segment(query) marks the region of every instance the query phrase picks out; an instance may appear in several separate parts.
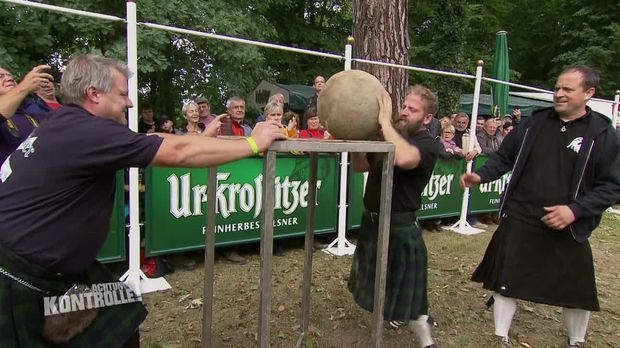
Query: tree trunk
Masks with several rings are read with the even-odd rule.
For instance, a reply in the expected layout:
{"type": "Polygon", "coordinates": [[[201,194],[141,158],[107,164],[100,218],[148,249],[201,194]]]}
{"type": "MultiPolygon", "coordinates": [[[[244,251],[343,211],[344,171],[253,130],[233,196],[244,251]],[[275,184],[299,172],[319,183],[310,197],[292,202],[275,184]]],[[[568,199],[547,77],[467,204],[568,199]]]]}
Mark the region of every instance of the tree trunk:
{"type": "MultiPolygon", "coordinates": [[[[409,65],[409,56],[410,42],[408,32],[408,11],[407,0],[353,0],[353,35],[355,39],[353,46],[353,57],[358,58],[393,63],[403,65],[409,65]]],[[[408,84],[408,70],[356,62],[352,68],[366,71],[378,78],[392,98],[394,111],[398,110],[404,98],[408,84]]]]}

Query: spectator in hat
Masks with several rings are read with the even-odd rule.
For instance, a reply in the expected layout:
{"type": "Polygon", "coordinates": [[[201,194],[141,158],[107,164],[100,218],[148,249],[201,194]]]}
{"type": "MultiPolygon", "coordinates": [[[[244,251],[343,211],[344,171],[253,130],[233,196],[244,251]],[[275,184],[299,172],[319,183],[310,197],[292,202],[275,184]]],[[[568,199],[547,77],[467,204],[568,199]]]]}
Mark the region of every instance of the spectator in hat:
{"type": "Polygon", "coordinates": [[[173,134],[175,133],[174,124],[172,120],[166,115],[162,115],[158,120],[157,129],[158,132],[165,133],[173,134]]]}
{"type": "Polygon", "coordinates": [[[513,124],[513,119],[511,114],[507,114],[502,117],[502,126],[508,123],[513,124]]]}

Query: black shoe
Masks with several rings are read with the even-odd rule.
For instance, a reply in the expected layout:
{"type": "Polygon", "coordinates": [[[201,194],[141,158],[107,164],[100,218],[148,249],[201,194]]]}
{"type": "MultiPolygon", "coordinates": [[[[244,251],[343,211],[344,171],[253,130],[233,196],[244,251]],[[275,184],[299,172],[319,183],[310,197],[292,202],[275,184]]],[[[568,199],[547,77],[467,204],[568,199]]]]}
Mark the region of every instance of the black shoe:
{"type": "Polygon", "coordinates": [[[273,251],[273,255],[279,257],[284,256],[285,252],[284,253],[284,248],[280,245],[275,245],[273,251]]]}
{"type": "Polygon", "coordinates": [[[328,245],[327,244],[323,244],[315,240],[313,243],[313,251],[321,250],[325,249],[328,245]]]}

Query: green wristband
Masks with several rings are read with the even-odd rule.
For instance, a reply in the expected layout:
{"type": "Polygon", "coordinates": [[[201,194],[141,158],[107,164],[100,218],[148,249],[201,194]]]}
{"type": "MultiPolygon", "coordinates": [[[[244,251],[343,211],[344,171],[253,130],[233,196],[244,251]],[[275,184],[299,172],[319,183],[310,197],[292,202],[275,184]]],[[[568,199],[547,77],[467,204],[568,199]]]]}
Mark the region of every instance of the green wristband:
{"type": "Polygon", "coordinates": [[[250,136],[251,137],[246,137],[245,140],[247,141],[251,148],[254,155],[256,155],[259,153],[259,149],[257,144],[255,140],[250,136]]]}

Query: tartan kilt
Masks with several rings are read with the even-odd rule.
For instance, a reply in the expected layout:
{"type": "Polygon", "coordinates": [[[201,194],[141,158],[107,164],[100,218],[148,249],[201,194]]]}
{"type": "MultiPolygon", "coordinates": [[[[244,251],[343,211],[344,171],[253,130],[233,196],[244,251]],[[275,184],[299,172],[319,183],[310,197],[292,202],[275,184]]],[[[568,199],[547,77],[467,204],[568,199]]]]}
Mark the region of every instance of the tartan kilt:
{"type": "MultiPolygon", "coordinates": [[[[139,326],[146,317],[147,311],[141,302],[136,302],[99,308],[97,317],[90,326],[66,344],[52,345],[42,338],[41,333],[44,315],[43,298],[47,295],[27,287],[0,273],[0,346],[5,347],[81,347],[121,347],[130,337],[134,335],[139,326]]],[[[68,282],[63,280],[57,275],[16,255],[4,247],[0,247],[0,266],[13,275],[39,288],[50,292],[54,295],[62,294],[75,282],[68,282]]],[[[119,281],[103,265],[95,261],[84,274],[80,276],[80,282],[89,285],[96,283],[106,283],[119,281]]]]}
{"type": "Polygon", "coordinates": [[[473,281],[482,283],[484,288],[491,290],[503,296],[539,303],[569,308],[576,308],[593,311],[599,311],[592,252],[588,240],[582,243],[575,241],[568,229],[557,231],[549,228],[538,222],[527,222],[507,216],[502,219],[488,246],[482,261],[472,275],[473,281]]]}
{"type": "MultiPolygon", "coordinates": [[[[415,320],[420,316],[428,313],[427,283],[427,251],[417,219],[413,213],[392,213],[391,220],[389,242],[387,271],[386,292],[384,311],[384,319],[404,321],[415,320]]],[[[374,288],[377,251],[378,221],[373,221],[368,214],[364,212],[362,220],[348,284],[348,288],[351,292],[355,301],[364,309],[372,312],[374,303],[374,288]]]]}

